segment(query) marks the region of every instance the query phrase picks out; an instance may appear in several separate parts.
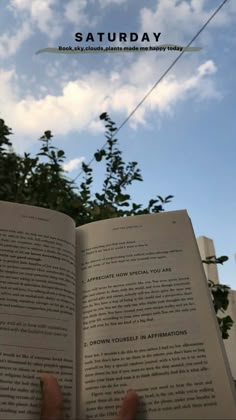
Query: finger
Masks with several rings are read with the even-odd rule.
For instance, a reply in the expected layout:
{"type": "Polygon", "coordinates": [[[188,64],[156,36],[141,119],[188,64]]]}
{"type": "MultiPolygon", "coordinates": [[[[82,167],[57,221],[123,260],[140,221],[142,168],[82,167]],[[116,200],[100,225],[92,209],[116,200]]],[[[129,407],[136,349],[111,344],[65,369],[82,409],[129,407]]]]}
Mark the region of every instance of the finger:
{"type": "Polygon", "coordinates": [[[134,392],[128,392],[124,398],[120,412],[117,420],[135,420],[136,414],[137,414],[138,402],[138,395],[134,392]]]}
{"type": "Polygon", "coordinates": [[[61,391],[59,385],[57,381],[53,376],[48,374],[43,374],[40,379],[42,390],[42,403],[41,416],[41,420],[63,420],[63,401],[61,391]]]}

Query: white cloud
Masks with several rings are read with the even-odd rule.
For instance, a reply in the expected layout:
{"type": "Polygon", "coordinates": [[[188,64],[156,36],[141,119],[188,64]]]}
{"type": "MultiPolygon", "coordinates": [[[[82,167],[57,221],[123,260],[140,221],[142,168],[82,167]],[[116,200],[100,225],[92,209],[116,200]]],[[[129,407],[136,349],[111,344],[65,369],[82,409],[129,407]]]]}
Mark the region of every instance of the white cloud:
{"type": "Polygon", "coordinates": [[[98,20],[98,16],[94,17],[93,15],[93,18],[89,12],[92,8],[93,6],[88,4],[88,0],[68,0],[64,8],[64,18],[71,23],[72,23],[77,26],[75,27],[81,29],[86,27],[89,31],[90,30],[97,24],[98,20]],[[86,11],[87,6],[91,6],[89,7],[91,8],[86,11]]]}
{"type": "MultiPolygon", "coordinates": [[[[217,71],[216,66],[212,60],[208,60],[195,69],[191,66],[181,75],[167,75],[151,93],[132,116],[129,122],[132,128],[136,128],[138,124],[148,124],[146,119],[150,111],[155,112],[160,114],[173,112],[175,106],[177,102],[190,99],[200,100],[216,98],[221,100],[221,95],[217,90],[214,81],[211,76],[217,71]]],[[[130,79],[127,85],[123,83],[117,86],[110,98],[109,104],[111,109],[117,112],[122,112],[128,116],[143,99],[153,86],[153,74],[146,72],[146,80],[143,72],[137,72],[136,83],[132,84],[130,79]],[[140,73],[140,80],[137,78],[140,73]]],[[[134,70],[130,68],[129,70],[131,79],[134,70]]]]}
{"type": "MultiPolygon", "coordinates": [[[[105,132],[104,131],[104,126],[100,120],[94,120],[90,122],[89,127],[90,132],[96,134],[105,132]]],[[[103,104],[103,108],[102,108],[101,107],[99,112],[103,109],[106,109],[105,102],[106,101],[102,100],[103,104]]],[[[99,115],[96,116],[96,117],[97,118],[99,115]]]]}
{"type": "Polygon", "coordinates": [[[213,61],[209,60],[207,61],[198,67],[198,72],[200,76],[202,76],[208,74],[214,74],[217,70],[217,69],[213,61]]]}
{"type": "Polygon", "coordinates": [[[184,100],[194,95],[196,99],[216,98],[220,98],[219,94],[216,90],[214,84],[211,79],[207,77],[216,72],[216,66],[210,59],[197,68],[194,75],[188,78],[183,77],[178,79],[173,76],[166,77],[160,84],[160,89],[155,93],[151,96],[147,106],[152,110],[158,107],[160,112],[170,112],[177,101],[184,100]],[[211,84],[211,88],[206,93],[206,86],[211,84]]]}
{"type": "Polygon", "coordinates": [[[81,158],[76,158],[71,160],[63,165],[64,170],[70,172],[71,172],[79,167],[81,164],[85,159],[85,157],[79,157],[81,158]]]}
{"type": "MultiPolygon", "coordinates": [[[[60,88],[57,94],[53,94],[53,88],[49,90],[46,86],[45,80],[37,85],[37,95],[40,91],[40,96],[28,95],[26,89],[23,96],[19,91],[16,71],[0,71],[0,110],[4,110],[3,117],[13,130],[22,139],[17,144],[18,151],[23,149],[41,136],[43,131],[49,129],[56,135],[85,131],[92,134],[104,132],[104,126],[98,118],[101,112],[119,113],[121,122],[130,114],[147,93],[174,58],[174,54],[148,54],[144,53],[121,58],[118,66],[115,58],[109,61],[109,66],[104,60],[104,67],[97,71],[91,71],[72,78],[67,68],[60,77],[61,61],[58,59],[46,67],[46,74],[56,79],[60,88]]],[[[172,69],[136,112],[128,122],[134,129],[140,124],[147,124],[147,118],[151,112],[156,117],[163,113],[173,112],[175,106],[178,101],[220,98],[215,85],[214,76],[217,70],[216,65],[212,60],[204,60],[202,55],[195,53],[184,54],[181,59],[181,63],[172,69]]],[[[158,0],[154,11],[145,7],[140,11],[140,32],[161,32],[164,38],[159,42],[184,42],[187,36],[194,33],[194,28],[206,21],[211,13],[204,9],[207,1],[201,0],[193,0],[189,2],[173,0],[158,0]]],[[[32,21],[36,22],[39,29],[45,33],[56,35],[59,22],[57,14],[53,8],[56,0],[11,0],[11,7],[15,6],[16,11],[28,14],[32,21]],[[54,23],[54,16],[56,24],[50,33],[52,20],[54,23]]],[[[76,19],[84,15],[84,23],[87,18],[86,1],[68,0],[65,7],[61,7],[61,14],[66,14],[67,20],[75,23],[76,19]]],[[[9,41],[9,51],[14,49],[30,31],[30,25],[25,22],[20,31],[15,33],[15,43],[9,41]]],[[[214,24],[223,27],[230,20],[229,9],[225,9],[222,17],[214,24]]],[[[118,3],[122,0],[103,0],[104,7],[110,3],[118,3]]],[[[236,8],[231,7],[232,14],[236,12],[236,8]]],[[[0,47],[0,55],[5,51],[0,47]]]]}
{"type": "Polygon", "coordinates": [[[47,65],[46,69],[45,70],[46,74],[49,78],[53,78],[54,79],[58,77],[58,67],[56,67],[54,62],[52,63],[49,62],[47,65]]]}
{"type": "MultiPolygon", "coordinates": [[[[64,18],[68,21],[74,24],[80,29],[86,27],[88,31],[92,29],[98,22],[101,18],[101,16],[92,17],[90,11],[94,8],[93,4],[97,3],[97,0],[90,1],[86,0],[67,0],[66,4],[64,7],[64,18]]],[[[104,8],[113,4],[120,5],[127,0],[99,0],[99,6],[104,8]]]]}
{"type": "Polygon", "coordinates": [[[27,40],[30,36],[32,32],[32,28],[30,26],[28,22],[24,22],[20,28],[12,35],[9,34],[11,33],[4,33],[4,34],[0,36],[0,57],[5,58],[6,58],[15,54],[19,49],[25,40],[27,40]]]}
{"type": "MultiPolygon", "coordinates": [[[[103,9],[111,5],[124,6],[128,4],[126,0],[70,0],[58,2],[55,0],[10,0],[8,7],[14,14],[16,18],[22,20],[30,26],[39,30],[48,36],[51,42],[55,41],[63,32],[67,22],[73,23],[76,27],[91,29],[97,24],[101,16],[94,17],[91,12],[96,2],[103,9]]],[[[199,29],[206,21],[217,6],[212,6],[211,10],[206,9],[207,0],[156,0],[156,6],[153,12],[153,8],[143,7],[140,11],[140,32],[147,32],[158,31],[162,32],[160,40],[164,42],[181,42],[188,41],[193,32],[199,29]]],[[[227,25],[235,19],[236,11],[236,2],[232,1],[227,3],[214,18],[209,25],[211,27],[220,27],[223,25],[227,25]]],[[[200,37],[201,42],[209,42],[208,27],[200,37]]],[[[21,35],[24,37],[24,30],[21,35]]]]}
{"type": "Polygon", "coordinates": [[[0,108],[1,112],[3,110],[9,113],[11,109],[11,105],[17,102],[18,93],[15,84],[17,77],[15,70],[7,71],[0,70],[0,93],[1,91],[0,100],[0,108]]]}
{"type": "MultiPolygon", "coordinates": [[[[210,1],[211,9],[206,9],[207,4],[207,0],[191,0],[187,2],[186,0],[156,0],[156,5],[155,10],[144,6],[140,11],[141,30],[148,32],[156,31],[161,32],[159,42],[164,43],[168,42],[173,43],[182,43],[186,44],[206,22],[216,9],[218,5],[213,5],[210,1]]],[[[219,12],[211,21],[208,27],[200,34],[198,39],[194,43],[195,46],[207,46],[212,40],[211,32],[213,28],[218,28],[229,24],[234,21],[236,13],[236,5],[231,4],[236,2],[228,2],[221,8],[219,12]]]]}
{"type": "MultiPolygon", "coordinates": [[[[0,74],[0,88],[1,92],[0,101],[0,109],[4,111],[5,118],[18,134],[33,138],[38,138],[44,130],[51,129],[54,134],[66,134],[72,131],[76,131],[86,130],[92,133],[103,130],[100,122],[95,123],[98,118],[100,113],[105,109],[104,92],[108,88],[106,77],[102,76],[98,73],[90,73],[87,78],[85,77],[80,80],[67,82],[62,89],[61,94],[57,96],[47,94],[38,99],[32,96],[25,96],[22,100],[16,86],[16,74],[14,71],[8,72],[1,71],[0,74]]],[[[43,89],[41,93],[43,96],[43,89]]]]}
{"type": "Polygon", "coordinates": [[[14,13],[17,18],[19,13],[19,12],[24,13],[27,20],[29,20],[32,25],[36,25],[39,30],[44,33],[52,40],[53,40],[60,36],[63,30],[62,23],[58,13],[57,13],[53,7],[55,4],[55,0],[10,0],[10,8],[14,13]]]}
{"type": "MultiPolygon", "coordinates": [[[[66,82],[58,95],[45,94],[41,89],[41,97],[27,96],[21,99],[15,87],[17,81],[15,72],[0,72],[0,88],[3,93],[0,97],[0,109],[4,109],[6,120],[16,133],[31,138],[31,142],[35,139],[40,137],[43,131],[49,129],[56,135],[63,135],[77,131],[86,131],[92,133],[104,132],[104,127],[98,118],[101,112],[106,111],[112,113],[116,112],[122,114],[124,118],[132,111],[152,86],[149,73],[147,72],[147,78],[136,79],[134,84],[127,80],[125,71],[120,73],[120,78],[114,77],[114,70],[109,74],[93,71],[77,80],[66,82]]],[[[216,71],[216,67],[213,61],[208,60],[196,69],[177,77],[173,75],[165,78],[152,93],[132,117],[130,121],[132,128],[139,124],[146,124],[146,118],[150,111],[158,113],[170,112],[173,108],[177,101],[181,100],[218,97],[214,82],[210,79],[216,71]]]]}
{"type": "Polygon", "coordinates": [[[66,19],[70,22],[74,23],[78,25],[78,27],[82,24],[87,24],[88,22],[88,16],[84,13],[84,9],[85,9],[87,4],[87,0],[79,0],[81,1],[74,0],[70,0],[65,6],[65,12],[64,14],[66,19]]]}
{"type": "Polygon", "coordinates": [[[126,2],[126,0],[99,0],[99,2],[101,6],[102,7],[106,7],[112,4],[120,5],[126,2]]]}

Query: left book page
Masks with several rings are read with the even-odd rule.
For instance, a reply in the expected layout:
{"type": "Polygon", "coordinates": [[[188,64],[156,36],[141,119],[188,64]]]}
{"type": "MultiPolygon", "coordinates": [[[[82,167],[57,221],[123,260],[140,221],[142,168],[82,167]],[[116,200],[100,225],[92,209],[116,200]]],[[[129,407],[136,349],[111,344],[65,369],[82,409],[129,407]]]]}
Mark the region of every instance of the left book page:
{"type": "Polygon", "coordinates": [[[41,395],[39,376],[44,373],[52,373],[58,380],[62,390],[64,401],[64,420],[75,418],[75,339],[75,225],[72,219],[61,213],[41,208],[6,202],[0,202],[0,371],[0,420],[39,420],[40,416],[41,395]]]}

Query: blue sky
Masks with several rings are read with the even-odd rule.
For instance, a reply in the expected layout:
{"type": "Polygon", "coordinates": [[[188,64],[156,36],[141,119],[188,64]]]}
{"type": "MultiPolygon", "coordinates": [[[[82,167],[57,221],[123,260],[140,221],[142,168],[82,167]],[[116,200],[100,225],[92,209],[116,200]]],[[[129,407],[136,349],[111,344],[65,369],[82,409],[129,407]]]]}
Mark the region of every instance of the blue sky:
{"type": "MultiPolygon", "coordinates": [[[[78,46],[74,39],[75,33],[102,32],[136,32],[141,36],[145,31],[149,34],[161,32],[158,43],[152,41],[143,45],[156,45],[164,43],[186,45],[219,5],[220,1],[198,0],[66,0],[2,0],[0,18],[0,115],[13,130],[15,134],[12,138],[16,152],[38,152],[39,143],[37,139],[48,129],[52,130],[57,146],[66,150],[68,174],[73,178],[79,173],[82,158],[88,162],[96,151],[104,142],[104,130],[98,116],[106,111],[119,126],[177,56],[177,52],[150,52],[103,54],[34,54],[40,49],[48,47],[69,46],[78,46]]],[[[236,2],[229,0],[192,46],[203,48],[198,52],[185,53],[174,67],[117,135],[126,161],[138,161],[144,180],[133,185],[129,191],[134,201],[145,204],[156,195],[175,195],[172,203],[166,206],[166,210],[188,209],[197,236],[203,235],[214,239],[217,255],[228,255],[231,259],[219,270],[221,282],[227,284],[236,290],[236,242],[235,151],[235,94],[236,36],[235,32],[236,2]]],[[[93,165],[96,180],[94,188],[99,188],[103,179],[103,171],[93,165]]],[[[122,45],[96,41],[86,45],[122,45]]]]}

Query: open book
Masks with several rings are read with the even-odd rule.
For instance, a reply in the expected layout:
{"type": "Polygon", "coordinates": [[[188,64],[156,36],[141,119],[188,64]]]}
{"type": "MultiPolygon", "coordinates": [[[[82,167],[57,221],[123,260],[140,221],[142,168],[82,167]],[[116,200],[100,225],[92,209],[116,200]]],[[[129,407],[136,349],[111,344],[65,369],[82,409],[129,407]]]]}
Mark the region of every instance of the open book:
{"type": "Polygon", "coordinates": [[[236,419],[235,391],[191,223],[186,210],[100,221],[76,228],[73,220],[61,213],[36,207],[4,202],[0,202],[0,420],[39,420],[41,399],[39,377],[43,373],[51,373],[56,377],[62,387],[65,409],[65,419],[114,419],[127,390],[135,390],[140,398],[138,419],[236,419]]]}

